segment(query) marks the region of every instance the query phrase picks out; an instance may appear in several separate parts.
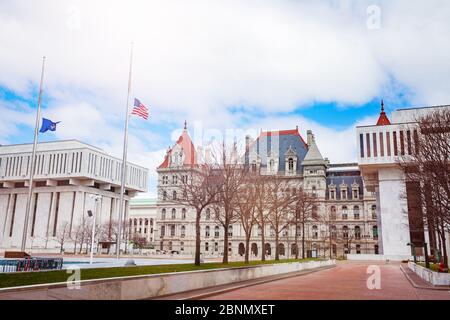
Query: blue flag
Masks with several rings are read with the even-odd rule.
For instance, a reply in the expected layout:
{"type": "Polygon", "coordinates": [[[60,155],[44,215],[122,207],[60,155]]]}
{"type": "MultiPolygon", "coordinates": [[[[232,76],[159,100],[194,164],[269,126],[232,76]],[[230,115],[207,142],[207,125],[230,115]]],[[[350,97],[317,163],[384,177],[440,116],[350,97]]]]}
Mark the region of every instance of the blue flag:
{"type": "Polygon", "coordinates": [[[42,133],[44,133],[48,131],[56,131],[56,125],[61,122],[56,122],[56,123],[48,119],[44,118],[43,117],[42,126],[39,132],[42,133]]]}

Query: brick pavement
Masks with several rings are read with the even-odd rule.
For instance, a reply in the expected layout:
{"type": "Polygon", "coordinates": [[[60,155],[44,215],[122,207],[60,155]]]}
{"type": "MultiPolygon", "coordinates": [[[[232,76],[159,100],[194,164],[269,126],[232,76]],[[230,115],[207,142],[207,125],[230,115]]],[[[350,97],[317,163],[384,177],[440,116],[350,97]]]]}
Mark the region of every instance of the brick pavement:
{"type": "Polygon", "coordinates": [[[450,300],[450,291],[414,288],[401,270],[399,263],[369,262],[358,262],[344,261],[339,263],[336,268],[321,271],[305,275],[284,279],[252,286],[204,298],[214,300],[314,300],[381,300],[424,300],[429,299],[450,300]],[[366,269],[371,265],[376,265],[380,267],[381,275],[381,289],[375,289],[371,290],[367,288],[367,280],[369,276],[366,269]]]}

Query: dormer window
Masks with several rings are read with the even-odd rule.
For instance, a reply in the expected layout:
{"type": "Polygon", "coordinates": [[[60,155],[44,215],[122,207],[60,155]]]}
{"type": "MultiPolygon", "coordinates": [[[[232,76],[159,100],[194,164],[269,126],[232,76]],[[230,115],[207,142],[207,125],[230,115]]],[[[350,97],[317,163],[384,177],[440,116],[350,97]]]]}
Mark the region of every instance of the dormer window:
{"type": "Polygon", "coordinates": [[[291,170],[291,173],[294,169],[294,160],[293,158],[289,158],[288,161],[288,168],[290,172],[291,170]]]}

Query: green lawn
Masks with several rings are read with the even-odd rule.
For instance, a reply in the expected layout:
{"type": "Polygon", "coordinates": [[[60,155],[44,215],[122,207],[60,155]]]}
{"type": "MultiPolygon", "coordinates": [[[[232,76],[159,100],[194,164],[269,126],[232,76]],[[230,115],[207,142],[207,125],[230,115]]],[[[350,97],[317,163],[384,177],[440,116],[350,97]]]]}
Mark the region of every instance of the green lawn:
{"type": "MultiPolygon", "coordinates": [[[[142,275],[146,275],[164,273],[189,271],[213,269],[231,267],[236,267],[251,266],[265,264],[311,261],[316,259],[299,259],[301,260],[290,259],[276,261],[251,261],[248,265],[243,262],[230,262],[229,264],[215,263],[205,263],[199,266],[192,264],[159,265],[149,266],[139,266],[125,267],[107,268],[81,269],[81,280],[108,278],[142,275]]],[[[0,288],[4,288],[21,286],[39,284],[47,284],[67,281],[69,274],[64,270],[58,271],[39,272],[17,273],[0,273],[0,288]]]]}

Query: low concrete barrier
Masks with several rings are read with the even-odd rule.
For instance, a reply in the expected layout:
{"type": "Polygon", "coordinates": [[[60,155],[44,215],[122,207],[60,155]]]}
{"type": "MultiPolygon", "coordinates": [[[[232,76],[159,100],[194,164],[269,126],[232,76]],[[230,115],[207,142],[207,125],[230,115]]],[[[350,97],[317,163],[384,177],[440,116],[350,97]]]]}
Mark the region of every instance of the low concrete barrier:
{"type": "Polygon", "coordinates": [[[432,285],[439,286],[450,286],[450,273],[442,273],[436,272],[421,266],[413,262],[408,262],[408,267],[420,277],[426,281],[431,283],[432,285]]]}
{"type": "Polygon", "coordinates": [[[319,268],[328,266],[332,266],[336,264],[335,260],[327,260],[323,261],[315,261],[275,264],[233,268],[229,268],[183,272],[138,276],[91,280],[81,281],[79,288],[68,288],[66,283],[62,283],[46,285],[38,285],[18,288],[0,289],[0,299],[32,299],[55,300],[134,300],[150,298],[204,288],[233,283],[269,276],[319,268]]]}
{"type": "Polygon", "coordinates": [[[347,257],[346,255],[347,260],[360,261],[401,261],[413,259],[413,257],[408,255],[388,255],[368,254],[347,254],[347,257]]]}

